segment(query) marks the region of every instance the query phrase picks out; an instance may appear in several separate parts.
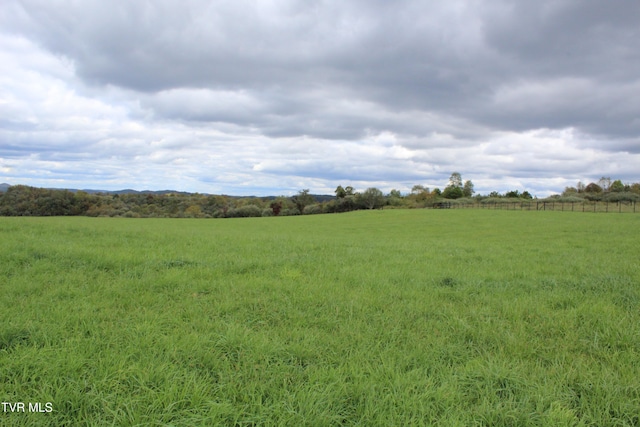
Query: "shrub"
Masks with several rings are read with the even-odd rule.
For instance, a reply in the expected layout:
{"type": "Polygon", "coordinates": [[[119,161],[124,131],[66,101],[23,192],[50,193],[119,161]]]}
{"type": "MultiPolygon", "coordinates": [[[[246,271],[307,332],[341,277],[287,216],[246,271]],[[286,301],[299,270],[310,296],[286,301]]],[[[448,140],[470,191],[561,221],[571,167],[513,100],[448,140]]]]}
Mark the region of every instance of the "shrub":
{"type": "Polygon", "coordinates": [[[258,217],[262,216],[262,210],[258,206],[252,205],[248,205],[237,208],[228,210],[226,216],[230,218],[235,217],[258,217]]]}
{"type": "Polygon", "coordinates": [[[281,211],[279,216],[291,216],[298,215],[301,213],[297,210],[299,209],[293,208],[295,209],[284,209],[281,211]]]}
{"type": "Polygon", "coordinates": [[[631,202],[640,200],[640,197],[636,194],[629,192],[613,192],[603,197],[603,200],[610,202],[618,202],[627,201],[631,202]]]}
{"type": "Polygon", "coordinates": [[[303,214],[307,215],[310,214],[319,214],[323,213],[323,208],[321,204],[313,204],[311,205],[305,206],[304,211],[303,209],[303,214]]]}

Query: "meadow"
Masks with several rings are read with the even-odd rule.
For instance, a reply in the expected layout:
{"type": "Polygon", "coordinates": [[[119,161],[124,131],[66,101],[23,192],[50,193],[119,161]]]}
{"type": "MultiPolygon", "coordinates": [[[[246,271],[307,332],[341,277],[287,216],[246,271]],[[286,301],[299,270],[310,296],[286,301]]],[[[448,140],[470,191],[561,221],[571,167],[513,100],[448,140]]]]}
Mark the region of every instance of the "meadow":
{"type": "Polygon", "coordinates": [[[68,217],[38,218],[0,218],[0,399],[0,426],[203,426],[207,425],[268,426],[386,426],[399,425],[482,426],[640,426],[640,215],[486,210],[419,210],[360,211],[343,214],[237,219],[137,219],[68,217]],[[27,410],[12,412],[21,401],[27,410]]]}

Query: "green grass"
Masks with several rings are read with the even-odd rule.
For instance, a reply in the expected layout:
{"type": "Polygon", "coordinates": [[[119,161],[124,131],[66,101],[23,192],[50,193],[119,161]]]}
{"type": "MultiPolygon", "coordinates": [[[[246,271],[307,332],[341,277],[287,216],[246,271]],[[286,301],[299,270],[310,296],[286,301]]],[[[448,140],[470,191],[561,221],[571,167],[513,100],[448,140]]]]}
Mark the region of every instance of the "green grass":
{"type": "Polygon", "coordinates": [[[560,426],[640,426],[640,314],[639,215],[469,210],[396,210],[296,217],[213,220],[76,218],[0,218],[0,397],[3,402],[52,402],[53,413],[0,413],[0,425],[113,426],[282,425],[332,426],[345,425],[560,426]]]}

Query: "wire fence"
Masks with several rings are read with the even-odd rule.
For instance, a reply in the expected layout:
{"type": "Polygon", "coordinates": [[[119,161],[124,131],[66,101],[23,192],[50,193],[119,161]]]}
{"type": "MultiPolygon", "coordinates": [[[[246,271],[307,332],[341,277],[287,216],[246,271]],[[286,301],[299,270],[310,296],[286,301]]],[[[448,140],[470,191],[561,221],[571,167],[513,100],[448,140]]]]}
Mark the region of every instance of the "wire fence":
{"type": "Polygon", "coordinates": [[[537,201],[499,202],[482,202],[468,203],[446,202],[434,203],[433,209],[478,209],[501,210],[544,211],[590,212],[611,213],[640,213],[640,206],[637,206],[637,201],[620,201],[616,202],[600,201],[569,202],[555,201],[537,201]]]}

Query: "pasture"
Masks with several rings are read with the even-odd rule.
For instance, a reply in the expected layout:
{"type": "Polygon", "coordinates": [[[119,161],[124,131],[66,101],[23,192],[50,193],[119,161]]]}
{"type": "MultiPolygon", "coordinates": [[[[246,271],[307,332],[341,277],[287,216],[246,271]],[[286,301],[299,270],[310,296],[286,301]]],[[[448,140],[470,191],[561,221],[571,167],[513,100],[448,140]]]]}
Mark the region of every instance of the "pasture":
{"type": "Polygon", "coordinates": [[[407,425],[482,426],[640,426],[640,217],[636,215],[462,209],[361,211],[345,214],[235,219],[0,218],[0,398],[4,401],[0,426],[140,425],[337,426],[407,425]]]}

